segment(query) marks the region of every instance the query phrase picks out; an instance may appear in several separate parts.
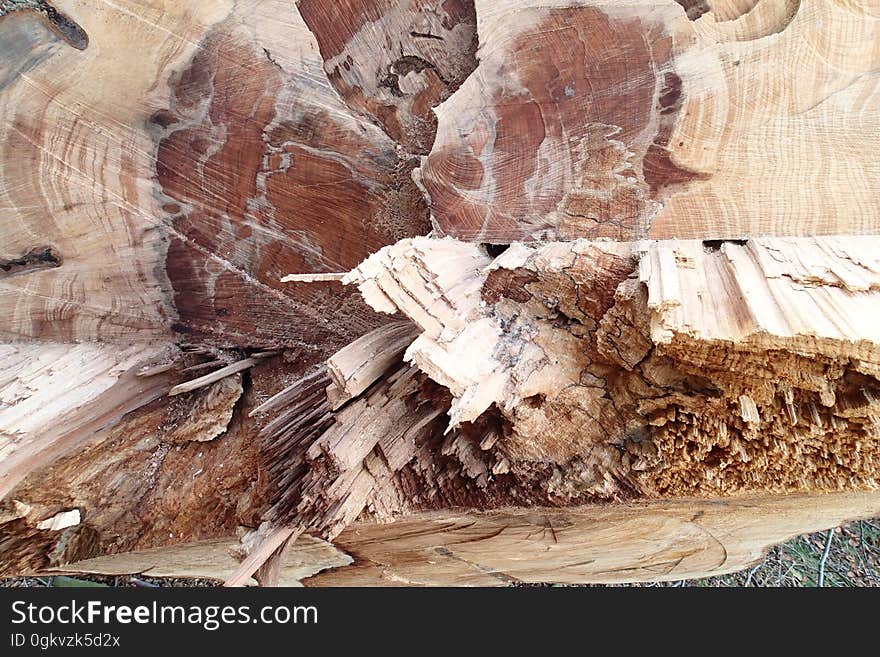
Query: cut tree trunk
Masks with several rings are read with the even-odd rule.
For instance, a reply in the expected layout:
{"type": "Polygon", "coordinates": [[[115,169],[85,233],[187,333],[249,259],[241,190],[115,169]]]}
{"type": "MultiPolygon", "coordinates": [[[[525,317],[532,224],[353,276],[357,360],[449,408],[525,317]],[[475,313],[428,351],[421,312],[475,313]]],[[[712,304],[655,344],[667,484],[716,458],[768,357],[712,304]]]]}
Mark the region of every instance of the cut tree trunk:
{"type": "Polygon", "coordinates": [[[215,577],[233,584],[476,584],[646,581],[728,573],[756,561],[768,547],[793,535],[880,513],[880,8],[875,0],[298,0],[205,1],[0,0],[0,383],[0,573],[83,572],[215,577]]]}

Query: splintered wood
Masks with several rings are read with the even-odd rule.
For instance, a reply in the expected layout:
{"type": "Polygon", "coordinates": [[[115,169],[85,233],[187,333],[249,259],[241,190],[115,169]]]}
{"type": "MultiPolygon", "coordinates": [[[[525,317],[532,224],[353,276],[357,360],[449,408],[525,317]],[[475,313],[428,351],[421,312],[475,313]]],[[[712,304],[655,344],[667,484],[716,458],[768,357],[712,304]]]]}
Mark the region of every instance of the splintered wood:
{"type": "Polygon", "coordinates": [[[514,244],[491,263],[479,245],[418,237],[386,248],[363,263],[343,281],[358,284],[366,301],[379,311],[404,313],[424,329],[403,356],[450,392],[449,429],[495,416],[500,417],[503,436],[488,447],[503,464],[504,481],[489,475],[490,485],[540,489],[549,503],[640,497],[727,494],[746,491],[838,490],[877,485],[880,427],[880,268],[880,238],[765,238],[731,241],[575,242],[534,245],[514,244]]]}
{"type": "Polygon", "coordinates": [[[163,395],[168,389],[167,379],[161,375],[145,381],[135,377],[134,368],[146,359],[164,354],[168,350],[160,347],[131,346],[124,349],[92,344],[72,345],[54,344],[0,345],[0,497],[5,497],[29,472],[47,464],[96,431],[116,422],[127,413],[163,395]]]}
{"type": "Polygon", "coordinates": [[[415,326],[410,321],[386,326],[381,329],[369,333],[339,351],[327,361],[327,369],[332,381],[327,390],[327,394],[335,410],[346,402],[362,393],[388,370],[390,366],[400,361],[403,352],[417,335],[415,326]]]}
{"type": "Polygon", "coordinates": [[[601,501],[876,488],[880,452],[880,239],[827,237],[699,241],[516,243],[493,260],[479,245],[449,239],[413,238],[382,249],[345,277],[377,311],[407,315],[421,330],[405,323],[374,331],[330,359],[327,367],[281,393],[261,410],[284,409],[264,429],[273,448],[264,455],[282,503],[273,507],[272,523],[333,538],[365,513],[377,519],[450,506],[493,507],[505,502],[565,506],[601,501]]]}
{"type": "Polygon", "coordinates": [[[160,550],[188,562],[207,540],[238,541],[239,568],[220,567],[232,584],[286,582],[292,552],[321,537],[358,554],[327,556],[322,582],[482,583],[607,577],[573,559],[581,552],[600,555],[612,579],[662,577],[713,569],[719,546],[686,519],[711,507],[709,498],[751,495],[766,531],[750,535],[750,512],[732,502],[739,533],[721,539],[731,568],[798,527],[812,530],[811,505],[829,522],[880,511],[880,11],[875,0],[290,0],[188,1],[0,0],[0,369],[0,573],[19,574],[122,552],[160,550]],[[661,527],[651,537],[671,547],[644,556],[637,530],[639,513],[661,527]],[[543,543],[517,566],[522,536],[552,535],[558,562],[543,543]],[[451,543],[471,526],[477,543],[503,552],[490,558],[451,543]],[[690,547],[687,568],[664,570],[670,554],[690,547]],[[371,521],[399,521],[384,547],[371,521]],[[592,519],[627,531],[586,536],[592,519]],[[772,509],[792,511],[785,531],[774,525],[772,509]]]}
{"type": "MultiPolygon", "coordinates": [[[[468,438],[459,430],[443,436],[451,396],[414,367],[402,362],[402,348],[395,349],[396,358],[384,368],[375,370],[363,393],[331,405],[329,397],[338,390],[324,369],[299,381],[256,410],[274,414],[274,418],[264,426],[265,445],[263,458],[277,501],[269,513],[272,523],[295,525],[299,531],[313,531],[332,539],[367,509],[383,518],[405,509],[465,502],[470,481],[485,488],[491,462],[484,462],[478,445],[494,428],[494,418],[488,418],[479,436],[471,429],[468,438]]],[[[383,340],[378,331],[360,340],[358,344],[376,346],[383,340]]],[[[392,329],[386,336],[389,345],[394,346],[399,338],[392,329]]],[[[406,328],[412,340],[411,325],[406,328]]]]}

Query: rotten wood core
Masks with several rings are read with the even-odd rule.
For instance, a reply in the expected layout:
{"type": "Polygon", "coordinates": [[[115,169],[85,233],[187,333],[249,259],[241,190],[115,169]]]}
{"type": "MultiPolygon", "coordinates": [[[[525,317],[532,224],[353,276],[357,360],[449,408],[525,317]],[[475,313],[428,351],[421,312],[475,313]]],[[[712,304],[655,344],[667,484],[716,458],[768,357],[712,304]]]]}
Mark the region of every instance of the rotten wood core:
{"type": "Polygon", "coordinates": [[[404,351],[396,332],[379,329],[346,349],[345,358],[332,358],[335,381],[361,376],[358,393],[341,396],[325,369],[295,384],[262,409],[277,415],[264,429],[270,444],[265,466],[280,497],[270,512],[271,523],[333,538],[363,513],[387,519],[419,509],[521,505],[565,506],[602,501],[876,488],[880,441],[880,336],[876,304],[880,280],[877,239],[807,238],[627,243],[578,241],[530,246],[518,243],[493,260],[477,244],[417,237],[380,250],[342,280],[358,286],[366,301],[378,311],[406,313],[421,332],[404,351]],[[372,369],[368,388],[364,364],[385,363],[372,369]]]}
{"type": "MultiPolygon", "coordinates": [[[[868,0],[631,0],[370,0],[189,3],[155,0],[124,8],[91,1],[0,0],[0,205],[0,339],[0,573],[22,573],[105,555],[235,537],[242,565],[221,575],[236,583],[288,581],[352,559],[328,550],[325,565],[291,571],[290,558],[304,542],[331,539],[361,560],[325,576],[327,583],[537,581],[537,561],[522,578],[509,563],[479,573],[485,555],[464,555],[445,540],[415,550],[420,563],[444,559],[435,576],[398,556],[408,543],[369,524],[393,520],[401,532],[477,512],[565,514],[586,504],[608,505],[609,523],[621,504],[678,504],[684,498],[758,496],[762,509],[775,509],[777,494],[807,506],[839,505],[823,516],[829,522],[874,510],[872,492],[854,506],[846,496],[877,489],[880,368],[878,324],[880,200],[880,15],[868,0]],[[358,548],[353,527],[373,537],[358,548]]],[[[612,568],[637,578],[666,576],[657,569],[626,570],[640,556],[625,552],[612,568]]],[[[714,550],[683,529],[680,538],[705,557],[714,550]]],[[[575,568],[567,581],[603,578],[597,569],[575,568]]],[[[788,532],[818,528],[796,513],[788,532]]]]}

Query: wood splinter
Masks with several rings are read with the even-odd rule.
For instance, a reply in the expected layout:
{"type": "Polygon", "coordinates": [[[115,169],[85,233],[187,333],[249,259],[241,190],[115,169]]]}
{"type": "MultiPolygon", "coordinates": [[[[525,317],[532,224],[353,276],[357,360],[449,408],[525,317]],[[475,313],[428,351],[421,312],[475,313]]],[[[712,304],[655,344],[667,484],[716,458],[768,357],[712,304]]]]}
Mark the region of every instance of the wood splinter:
{"type": "Polygon", "coordinates": [[[251,357],[233,363],[205,375],[174,386],[167,392],[168,396],[174,396],[193,391],[221,380],[227,377],[255,366],[263,359],[274,355],[278,353],[277,351],[266,351],[255,354],[251,357]]]}
{"type": "Polygon", "coordinates": [[[726,572],[753,563],[768,546],[797,534],[880,513],[880,64],[876,0],[268,0],[227,3],[157,0],[128,3],[20,1],[0,3],[0,373],[0,574],[147,569],[247,583],[505,585],[517,582],[653,581],[726,572]]]}
{"type": "Polygon", "coordinates": [[[296,282],[301,282],[306,283],[319,282],[340,281],[345,275],[344,271],[343,273],[327,273],[305,274],[288,274],[280,279],[281,283],[296,282]]]}

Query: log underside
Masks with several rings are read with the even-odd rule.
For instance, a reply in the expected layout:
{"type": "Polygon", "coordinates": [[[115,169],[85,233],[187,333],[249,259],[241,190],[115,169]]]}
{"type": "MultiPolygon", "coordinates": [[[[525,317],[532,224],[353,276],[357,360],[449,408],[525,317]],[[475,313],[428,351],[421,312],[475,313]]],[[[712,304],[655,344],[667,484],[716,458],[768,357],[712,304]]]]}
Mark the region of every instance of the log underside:
{"type": "Polygon", "coordinates": [[[528,0],[411,0],[123,2],[21,0],[0,3],[0,299],[0,519],[0,573],[89,572],[211,577],[241,583],[498,585],[519,582],[650,581],[732,572],[789,536],[880,513],[880,10],[870,0],[528,0]]]}
{"type": "MultiPolygon", "coordinates": [[[[730,573],[760,561],[768,547],[801,533],[835,525],[844,520],[875,516],[880,508],[880,497],[875,493],[841,493],[816,496],[745,497],[713,501],[698,499],[596,507],[501,509],[495,511],[439,512],[415,514],[390,524],[355,523],[340,534],[333,545],[305,535],[295,542],[285,557],[281,585],[331,586],[502,586],[520,583],[605,583],[665,581],[730,573]]],[[[46,571],[53,574],[76,573],[227,579],[238,565],[228,552],[238,543],[236,538],[221,539],[94,558],[46,571]]]]}

